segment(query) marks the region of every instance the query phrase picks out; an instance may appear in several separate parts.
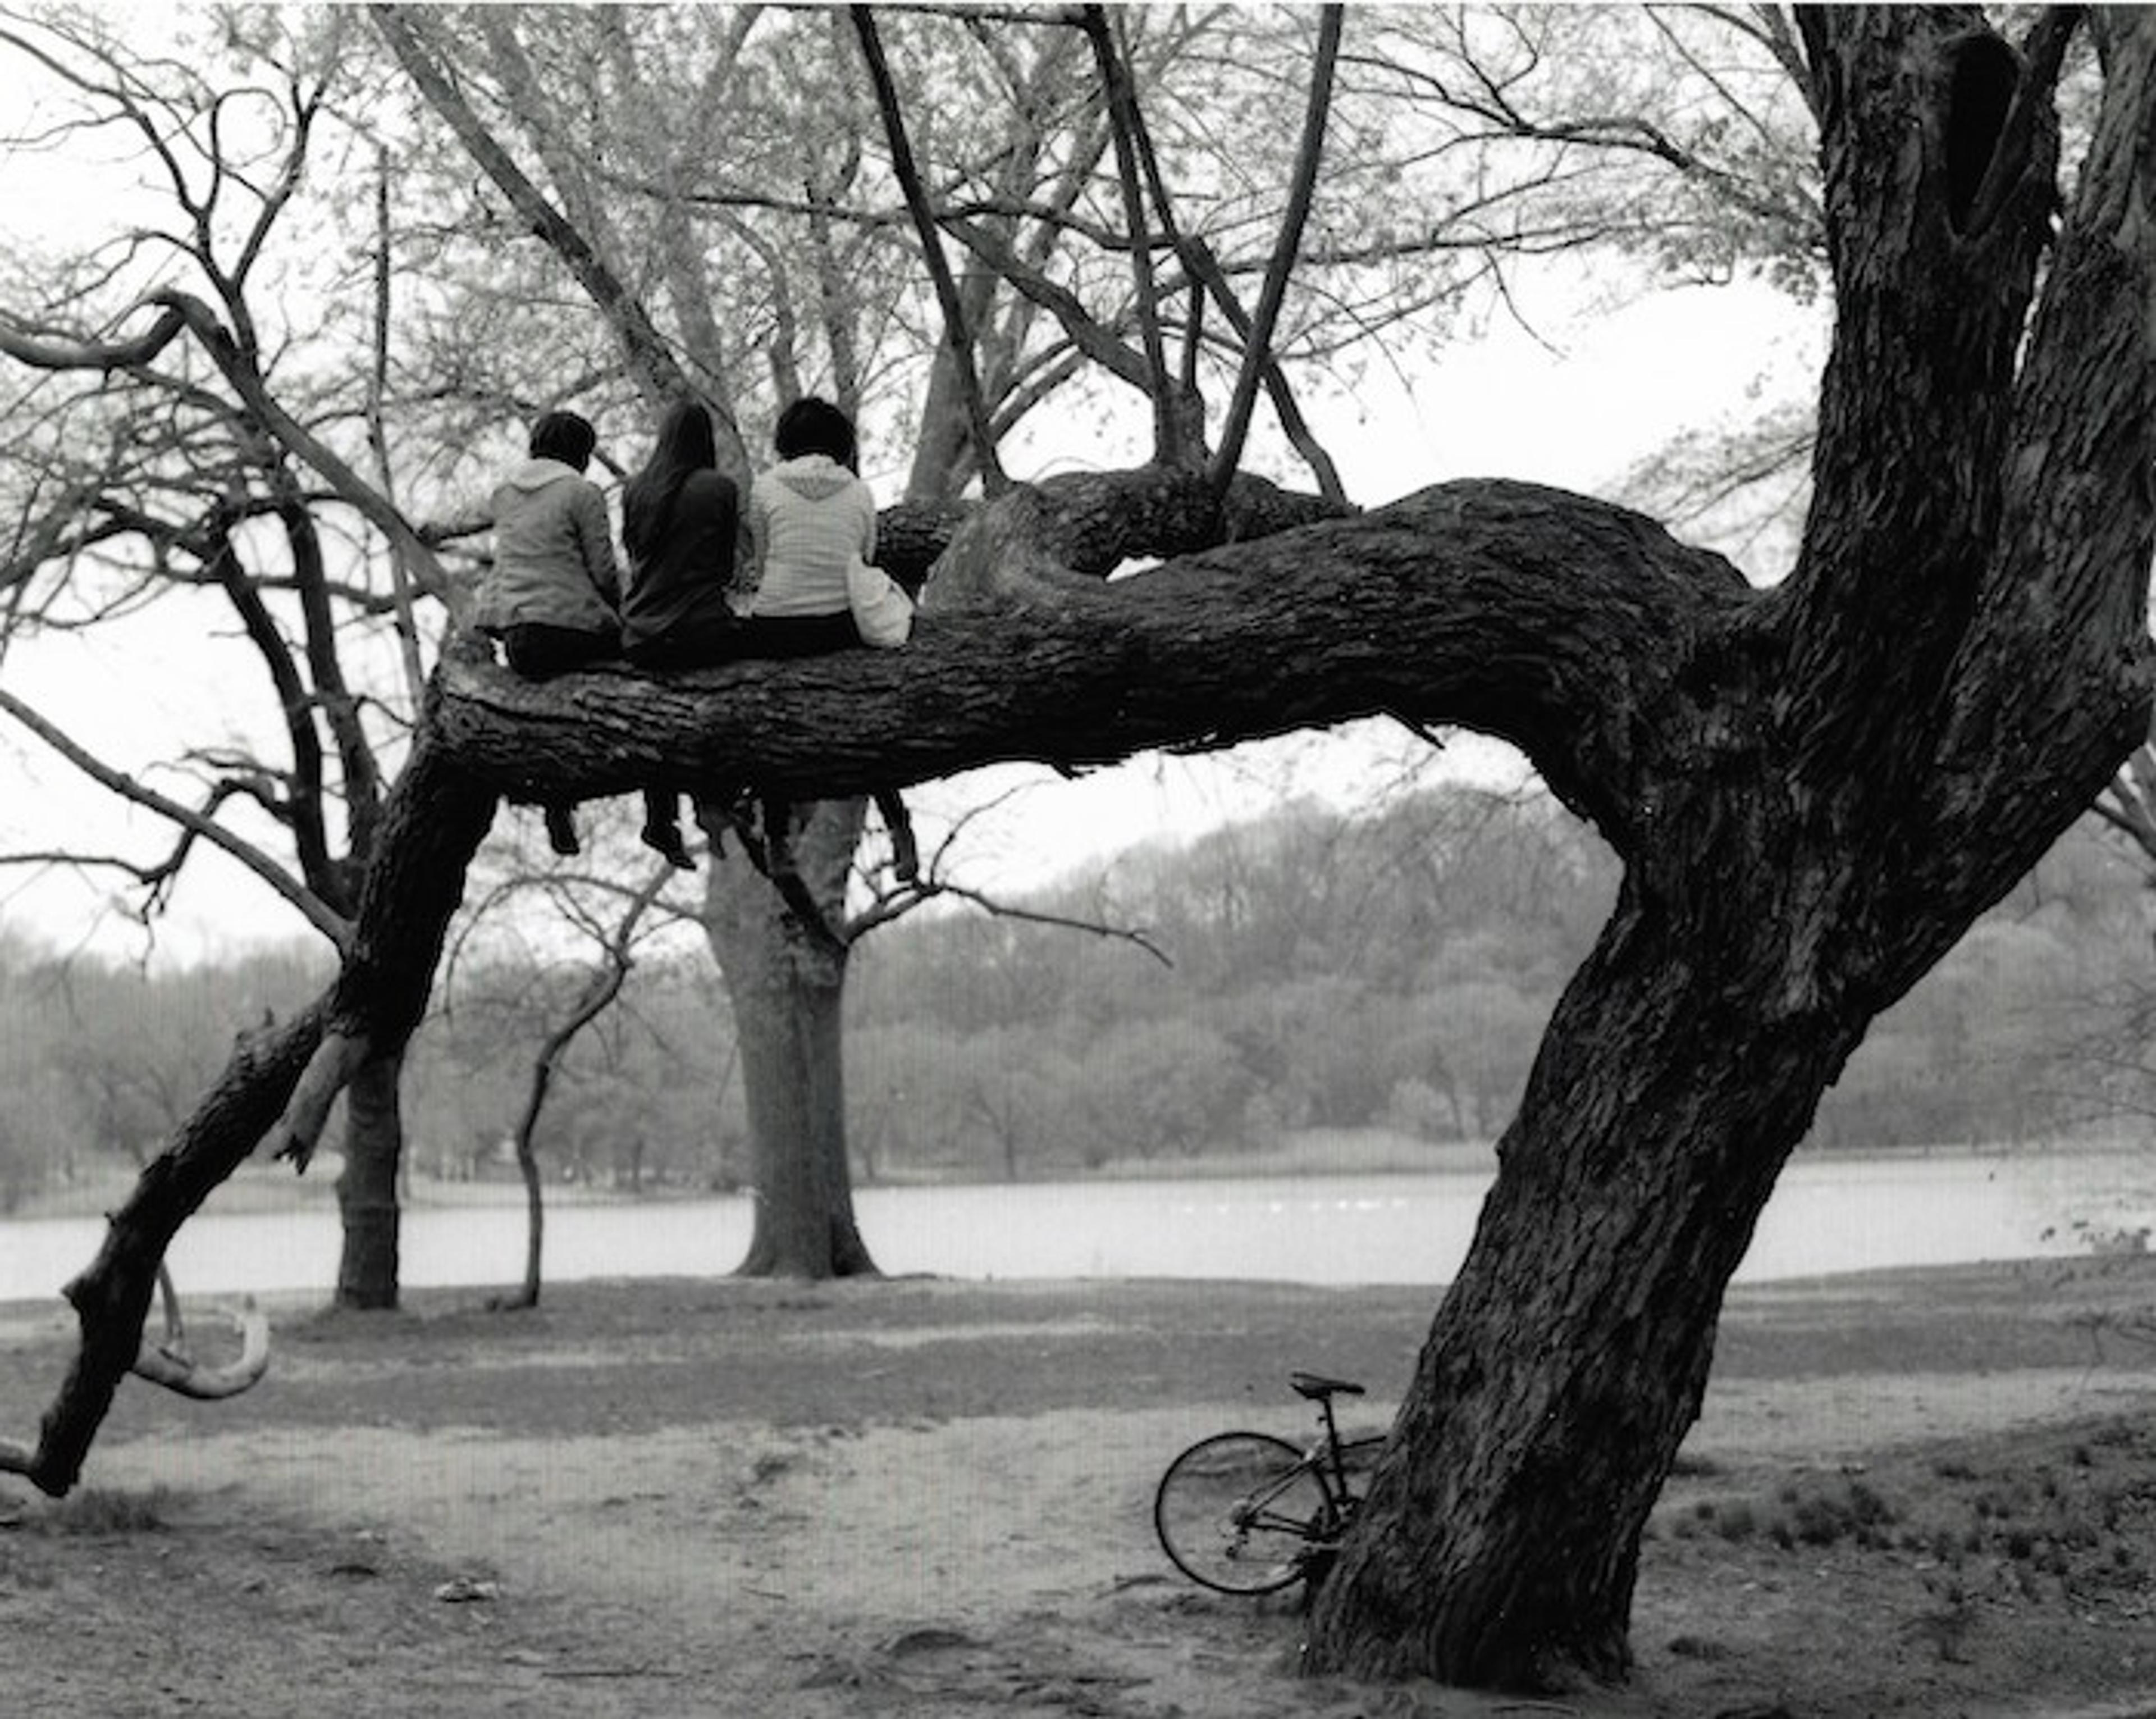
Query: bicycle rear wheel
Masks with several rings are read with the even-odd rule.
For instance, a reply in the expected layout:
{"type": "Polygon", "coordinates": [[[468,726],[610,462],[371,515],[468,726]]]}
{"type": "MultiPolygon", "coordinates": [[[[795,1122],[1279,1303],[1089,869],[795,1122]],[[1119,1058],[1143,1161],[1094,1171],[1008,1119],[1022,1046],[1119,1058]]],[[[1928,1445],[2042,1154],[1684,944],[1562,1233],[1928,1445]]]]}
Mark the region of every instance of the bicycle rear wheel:
{"type": "Polygon", "coordinates": [[[1264,1433],[1238,1432],[1214,1435],[1187,1449],[1172,1463],[1156,1490],[1154,1522],[1163,1550],[1179,1570],[1200,1584],[1231,1594],[1254,1595],[1281,1589],[1302,1577],[1310,1552],[1329,1539],[1334,1515],[1330,1494],[1301,1450],[1283,1439],[1264,1433]]]}

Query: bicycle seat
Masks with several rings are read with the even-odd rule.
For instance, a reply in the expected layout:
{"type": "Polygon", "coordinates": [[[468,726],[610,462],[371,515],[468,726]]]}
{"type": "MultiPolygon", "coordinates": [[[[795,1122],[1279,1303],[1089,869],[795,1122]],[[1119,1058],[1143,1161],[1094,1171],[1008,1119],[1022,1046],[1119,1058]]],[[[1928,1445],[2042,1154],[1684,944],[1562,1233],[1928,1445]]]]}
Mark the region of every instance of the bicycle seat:
{"type": "Polygon", "coordinates": [[[1300,1395],[1309,1400],[1321,1401],[1333,1395],[1358,1396],[1365,1393],[1362,1384],[1299,1371],[1290,1375],[1290,1385],[1300,1395]]]}

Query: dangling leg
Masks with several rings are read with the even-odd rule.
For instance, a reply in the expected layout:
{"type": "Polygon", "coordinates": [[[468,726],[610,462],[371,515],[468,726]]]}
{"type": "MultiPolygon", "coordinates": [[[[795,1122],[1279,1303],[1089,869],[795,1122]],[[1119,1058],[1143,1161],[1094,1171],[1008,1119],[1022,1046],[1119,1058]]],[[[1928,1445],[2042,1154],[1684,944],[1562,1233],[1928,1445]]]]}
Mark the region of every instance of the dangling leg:
{"type": "Polygon", "coordinates": [[[676,869],[693,872],[696,863],[685,847],[679,822],[678,799],[672,793],[655,789],[645,790],[644,797],[645,817],[640,836],[644,844],[665,857],[676,869]]]}
{"type": "MultiPolygon", "coordinates": [[[[594,632],[544,625],[520,623],[509,625],[502,633],[506,658],[511,671],[525,679],[542,682],[614,656],[618,642],[612,630],[594,632]]],[[[552,804],[544,807],[545,825],[552,849],[557,855],[575,856],[583,851],[573,821],[572,804],[552,804]]]]}
{"type": "Polygon", "coordinates": [[[846,938],[828,921],[798,869],[791,848],[792,803],[778,796],[764,795],[757,796],[763,837],[760,867],[804,930],[812,937],[842,949],[846,938]]]}

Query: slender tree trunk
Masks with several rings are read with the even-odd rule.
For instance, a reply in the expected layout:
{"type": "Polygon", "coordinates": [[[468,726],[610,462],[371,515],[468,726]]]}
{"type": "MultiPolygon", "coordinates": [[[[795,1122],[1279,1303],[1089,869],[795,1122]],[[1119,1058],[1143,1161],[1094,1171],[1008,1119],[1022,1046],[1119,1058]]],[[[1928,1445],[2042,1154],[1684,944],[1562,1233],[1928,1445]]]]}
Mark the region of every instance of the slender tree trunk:
{"type": "Polygon", "coordinates": [[[372,1310],[393,1310],[398,1303],[400,1217],[398,1181],[403,1142],[398,1089],[403,1062],[401,1052],[363,1063],[345,1092],[346,1110],[342,1169],[336,1186],[342,1227],[342,1246],[334,1304],[341,1308],[372,1310]]]}
{"type": "Polygon", "coordinates": [[[547,1075],[534,1076],[535,1099],[516,1139],[516,1159],[526,1197],[526,1243],[521,1291],[514,1300],[506,1300],[502,1305],[526,1310],[538,1305],[542,1292],[545,1229],[545,1207],[542,1175],[536,1155],[535,1139],[538,1104],[542,1102],[547,1076],[552,1073],[548,1064],[547,1075]]]}
{"type": "MultiPolygon", "coordinates": [[[[819,1278],[871,1274],[876,1269],[858,1233],[853,1210],[845,1133],[841,1019],[847,958],[844,948],[802,927],[778,905],[773,885],[740,854],[738,840],[719,830],[706,899],[706,929],[726,984],[736,1026],[750,1135],[751,1176],[757,1196],[755,1226],[742,1275],[819,1278]]],[[[795,808],[793,854],[802,877],[834,926],[842,921],[844,881],[865,816],[865,802],[851,799],[795,808]]]]}

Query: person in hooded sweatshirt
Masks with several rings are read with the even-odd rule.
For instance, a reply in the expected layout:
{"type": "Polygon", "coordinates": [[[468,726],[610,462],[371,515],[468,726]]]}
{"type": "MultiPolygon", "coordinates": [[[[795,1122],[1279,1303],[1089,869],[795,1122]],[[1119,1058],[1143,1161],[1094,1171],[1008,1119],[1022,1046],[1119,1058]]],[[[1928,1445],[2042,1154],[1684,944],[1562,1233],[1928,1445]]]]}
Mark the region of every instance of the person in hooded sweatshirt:
{"type": "Polygon", "coordinates": [[[493,492],[494,562],[482,594],[479,625],[501,638],[511,669],[526,678],[545,679],[619,652],[619,578],[606,502],[598,487],[583,475],[596,447],[596,433],[589,422],[574,413],[550,410],[537,419],[531,431],[528,457],[493,492]]]}
{"type": "Polygon", "coordinates": [[[870,564],[875,559],[877,512],[871,491],[856,473],[857,443],[855,425],[845,413],[827,400],[808,395],[787,407],[778,419],[773,440],[779,461],[756,476],[749,492],[748,523],[756,588],[737,649],[743,656],[794,656],[856,646],[864,642],[854,620],[849,598],[848,569],[853,558],[870,564]]]}
{"type": "MultiPolygon", "coordinates": [[[[784,409],[774,429],[774,446],[779,462],[758,473],[751,485],[747,519],[753,593],[733,651],[744,656],[793,657],[847,649],[869,642],[857,621],[849,579],[875,562],[878,512],[870,486],[857,475],[858,443],[854,422],[840,408],[817,396],[805,396],[784,409]]],[[[918,862],[910,820],[896,791],[883,789],[874,796],[893,839],[900,880],[910,882],[917,875],[918,862]]],[[[785,866],[791,808],[782,798],[767,795],[762,800],[766,836],[779,866],[785,866]]]]}
{"type": "MultiPolygon", "coordinates": [[[[583,475],[596,447],[596,431],[588,421],[574,413],[550,410],[534,422],[526,460],[493,492],[494,560],[481,590],[477,625],[501,639],[510,669],[525,678],[541,681],[619,653],[619,578],[606,502],[599,489],[583,475]]],[[[567,806],[550,805],[544,811],[551,844],[559,853],[575,854],[580,847],[567,806]]]]}

